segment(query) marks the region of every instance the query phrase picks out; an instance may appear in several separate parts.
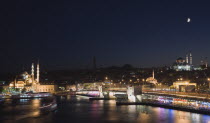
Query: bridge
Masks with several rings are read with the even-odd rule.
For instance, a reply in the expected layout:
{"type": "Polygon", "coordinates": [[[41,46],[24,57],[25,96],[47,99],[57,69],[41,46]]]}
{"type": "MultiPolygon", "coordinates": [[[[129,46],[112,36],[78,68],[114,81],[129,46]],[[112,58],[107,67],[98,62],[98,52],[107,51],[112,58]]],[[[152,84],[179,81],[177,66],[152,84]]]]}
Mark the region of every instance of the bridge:
{"type": "Polygon", "coordinates": [[[132,85],[126,86],[128,85],[119,86],[121,85],[115,86],[106,85],[101,84],[103,85],[98,85],[97,88],[93,89],[81,89],[76,92],[76,94],[81,95],[85,95],[87,96],[107,99],[108,98],[112,99],[114,98],[117,102],[119,104],[148,104],[155,105],[166,106],[174,108],[174,107],[179,108],[187,108],[187,110],[203,110],[210,112],[210,96],[209,94],[190,92],[180,92],[167,90],[153,89],[146,89],[139,85],[137,86],[132,85]]]}

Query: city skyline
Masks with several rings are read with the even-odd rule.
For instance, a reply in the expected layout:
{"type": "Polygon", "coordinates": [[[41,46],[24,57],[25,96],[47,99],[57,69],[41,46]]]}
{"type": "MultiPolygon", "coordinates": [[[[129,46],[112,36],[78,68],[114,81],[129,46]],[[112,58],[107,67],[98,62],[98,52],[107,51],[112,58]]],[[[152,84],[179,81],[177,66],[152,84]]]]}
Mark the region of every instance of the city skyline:
{"type": "Polygon", "coordinates": [[[13,1],[3,0],[0,5],[0,42],[0,109],[2,122],[47,123],[75,122],[82,123],[102,122],[106,123],[121,122],[158,123],[179,122],[210,122],[210,68],[209,64],[210,52],[210,1],[194,0],[105,0],[17,0],[13,1]]]}
{"type": "MultiPolygon", "coordinates": [[[[84,69],[93,69],[94,67],[101,68],[111,67],[112,66],[121,67],[127,64],[128,64],[134,67],[138,68],[142,68],[165,67],[169,67],[173,68],[173,66],[177,59],[182,58],[185,60],[187,56],[184,56],[187,54],[192,52],[189,52],[182,55],[174,57],[174,59],[169,63],[163,64],[165,63],[160,63],[160,65],[154,65],[154,64],[150,66],[142,65],[138,65],[129,63],[115,64],[109,64],[98,62],[97,58],[95,56],[88,58],[87,62],[86,62],[82,64],[75,64],[77,65],[73,67],[70,65],[64,64],[60,63],[62,64],[52,65],[53,64],[47,65],[49,64],[43,63],[41,60],[42,65],[41,66],[43,67],[44,71],[53,70],[67,70],[84,69]]],[[[4,71],[0,73],[12,72],[11,73],[15,72],[29,70],[31,63],[36,63],[38,61],[39,63],[39,60],[34,59],[30,61],[28,62],[30,63],[24,63],[26,64],[20,63],[20,64],[15,67],[17,68],[12,69],[9,71],[4,71]]],[[[204,63],[208,65],[208,57],[201,57],[198,59],[194,59],[196,58],[194,57],[199,58],[193,55],[193,59],[191,61],[193,66],[195,67],[199,67],[199,66],[204,64],[204,63]]],[[[190,60],[189,56],[188,57],[190,60]]]]}

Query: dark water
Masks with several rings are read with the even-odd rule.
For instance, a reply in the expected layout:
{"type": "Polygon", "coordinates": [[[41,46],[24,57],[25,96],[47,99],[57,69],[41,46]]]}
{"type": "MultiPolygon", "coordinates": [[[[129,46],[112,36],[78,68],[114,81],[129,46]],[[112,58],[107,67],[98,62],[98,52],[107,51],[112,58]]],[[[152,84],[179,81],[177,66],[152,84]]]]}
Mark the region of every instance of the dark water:
{"type": "Polygon", "coordinates": [[[57,97],[58,108],[54,111],[41,111],[39,108],[43,102],[41,99],[34,99],[30,100],[24,99],[14,101],[10,100],[6,100],[4,104],[1,104],[0,109],[0,123],[14,122],[18,122],[23,123],[27,122],[32,123],[48,123],[52,122],[61,123],[90,122],[96,123],[107,122],[129,122],[156,123],[154,122],[161,123],[200,123],[198,122],[205,123],[210,123],[210,116],[206,115],[180,111],[155,107],[137,105],[121,106],[116,106],[114,100],[100,101],[89,101],[88,97],[74,96],[70,96],[66,97],[57,97]]]}

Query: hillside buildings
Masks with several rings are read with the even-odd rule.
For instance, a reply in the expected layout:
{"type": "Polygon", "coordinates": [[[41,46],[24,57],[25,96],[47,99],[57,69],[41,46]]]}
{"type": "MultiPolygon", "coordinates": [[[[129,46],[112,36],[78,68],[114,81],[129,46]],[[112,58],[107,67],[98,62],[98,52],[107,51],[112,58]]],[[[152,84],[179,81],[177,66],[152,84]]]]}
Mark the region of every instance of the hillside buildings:
{"type": "Polygon", "coordinates": [[[193,60],[192,53],[189,53],[188,55],[187,53],[185,58],[179,57],[173,65],[172,68],[177,71],[186,71],[199,70],[203,70],[207,69],[208,66],[207,57],[203,58],[205,59],[201,58],[201,62],[200,65],[196,66],[193,65],[193,60]]]}

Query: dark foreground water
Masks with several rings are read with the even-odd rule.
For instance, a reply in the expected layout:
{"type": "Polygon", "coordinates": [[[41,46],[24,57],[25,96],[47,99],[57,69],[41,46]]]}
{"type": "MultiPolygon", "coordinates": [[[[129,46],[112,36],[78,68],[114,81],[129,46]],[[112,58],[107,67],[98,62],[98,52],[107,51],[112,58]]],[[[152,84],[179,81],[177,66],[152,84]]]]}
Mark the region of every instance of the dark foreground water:
{"type": "Polygon", "coordinates": [[[86,123],[91,122],[95,123],[110,122],[127,122],[156,123],[192,123],[190,122],[197,123],[210,123],[210,116],[206,115],[180,111],[155,107],[137,105],[121,106],[116,106],[114,100],[100,101],[89,101],[88,97],[74,96],[69,96],[65,97],[57,97],[57,102],[58,106],[56,110],[52,112],[47,110],[43,111],[39,109],[43,102],[41,99],[33,99],[27,100],[29,99],[13,100],[6,100],[0,107],[0,122],[3,123],[15,122],[26,123],[46,123],[50,122],[61,123],[69,123],[82,122],[86,123]]]}

